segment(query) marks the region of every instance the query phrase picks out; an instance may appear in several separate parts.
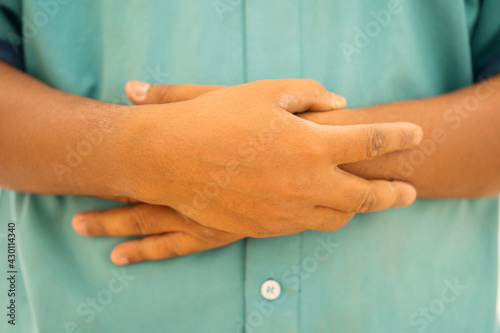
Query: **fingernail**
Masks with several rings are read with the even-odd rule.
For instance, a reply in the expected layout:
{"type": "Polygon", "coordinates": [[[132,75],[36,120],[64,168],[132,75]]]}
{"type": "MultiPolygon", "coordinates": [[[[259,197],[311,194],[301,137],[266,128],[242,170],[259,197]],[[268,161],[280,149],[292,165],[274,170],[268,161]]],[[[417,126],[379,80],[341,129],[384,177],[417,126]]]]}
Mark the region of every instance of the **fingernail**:
{"type": "Polygon", "coordinates": [[[336,108],[340,108],[345,107],[346,103],[346,99],[342,96],[336,94],[332,94],[333,96],[333,106],[336,108]]]}
{"type": "Polygon", "coordinates": [[[423,132],[421,128],[417,127],[414,131],[414,134],[413,139],[414,145],[419,145],[422,140],[423,136],[423,132]]]}
{"type": "Polygon", "coordinates": [[[122,256],[118,257],[115,261],[115,264],[120,265],[128,265],[130,262],[128,258],[124,256],[122,256]]]}
{"type": "Polygon", "coordinates": [[[150,84],[144,82],[138,81],[134,81],[133,84],[133,92],[135,97],[141,99],[145,97],[150,86],[150,84]]]}
{"type": "Polygon", "coordinates": [[[86,219],[83,217],[77,217],[74,222],[73,224],[73,228],[74,228],[76,232],[82,235],[87,235],[89,234],[87,228],[86,219]]]}
{"type": "Polygon", "coordinates": [[[415,201],[417,194],[415,189],[412,185],[402,182],[401,181],[401,185],[404,189],[402,196],[402,207],[405,207],[410,205],[415,201]]]}

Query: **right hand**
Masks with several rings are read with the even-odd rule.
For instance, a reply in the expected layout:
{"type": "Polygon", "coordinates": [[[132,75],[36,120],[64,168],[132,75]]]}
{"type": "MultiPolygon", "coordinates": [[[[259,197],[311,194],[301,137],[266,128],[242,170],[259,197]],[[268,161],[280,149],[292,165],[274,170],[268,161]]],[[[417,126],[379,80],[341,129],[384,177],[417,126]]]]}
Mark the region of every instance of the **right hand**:
{"type": "Polygon", "coordinates": [[[130,184],[129,193],[119,194],[147,203],[169,206],[205,226],[250,237],[266,237],[291,234],[309,229],[327,231],[337,230],[348,222],[354,213],[381,210],[386,208],[407,206],[415,200],[416,192],[412,186],[403,182],[382,180],[368,181],[338,169],[338,165],[371,159],[390,152],[411,148],[420,142],[422,131],[418,126],[407,123],[377,124],[353,126],[326,126],[314,124],[292,114],[307,111],[327,111],[344,107],[345,101],[340,97],[327,91],[316,81],[292,79],[288,80],[259,81],[232,87],[220,88],[185,102],[161,105],[144,105],[133,117],[135,131],[130,142],[131,147],[123,163],[123,169],[130,184]]]}

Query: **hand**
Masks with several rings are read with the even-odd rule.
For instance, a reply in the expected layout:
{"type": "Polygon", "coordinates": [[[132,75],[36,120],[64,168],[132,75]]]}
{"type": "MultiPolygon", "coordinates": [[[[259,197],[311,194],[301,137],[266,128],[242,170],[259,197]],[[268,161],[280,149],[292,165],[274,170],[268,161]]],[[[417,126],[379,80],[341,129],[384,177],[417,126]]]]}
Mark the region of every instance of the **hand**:
{"type": "MultiPolygon", "coordinates": [[[[347,172],[369,180],[377,179],[398,180],[415,184],[413,179],[409,179],[395,172],[394,162],[395,158],[394,154],[387,154],[375,159],[339,165],[339,168],[347,172]]],[[[319,124],[325,125],[334,124],[340,126],[357,125],[375,123],[378,118],[378,114],[373,111],[374,107],[350,109],[345,110],[325,112],[306,112],[298,115],[303,119],[319,124]]],[[[401,153],[406,154],[414,150],[407,150],[401,153]]],[[[384,107],[382,106],[375,106],[378,108],[384,107]]],[[[418,147],[413,148],[418,150],[418,147]]],[[[392,119],[390,121],[397,121],[392,119]]],[[[399,162],[395,164],[399,165],[399,162]]]]}
{"type": "MultiPolygon", "coordinates": [[[[127,178],[137,181],[131,185],[134,198],[149,203],[170,206],[206,226],[252,237],[267,237],[294,233],[309,229],[331,231],[342,227],[354,213],[409,205],[415,198],[415,190],[409,185],[401,182],[367,181],[340,170],[337,165],[374,158],[389,152],[410,148],[420,141],[421,131],[419,127],[408,123],[377,124],[365,126],[320,126],[291,115],[298,112],[331,110],[344,104],[339,97],[328,92],[316,82],[308,80],[277,80],[256,82],[229,88],[209,87],[212,91],[190,100],[177,104],[175,115],[163,106],[154,104],[155,112],[148,114],[149,124],[144,125],[148,146],[144,151],[155,150],[144,155],[144,160],[133,164],[134,174],[127,178]]],[[[147,102],[158,88],[150,87],[142,100],[147,102]]],[[[179,94],[170,88],[170,95],[179,94]]]]}
{"type": "MultiPolygon", "coordinates": [[[[181,85],[152,85],[137,81],[130,81],[126,86],[126,94],[133,103],[138,105],[147,104],[152,104],[173,103],[192,99],[214,90],[224,88],[224,86],[183,84],[181,85]],[[138,90],[143,94],[136,94],[136,86],[142,87],[138,90]]],[[[334,125],[339,126],[369,124],[379,123],[378,117],[374,115],[373,108],[360,108],[356,109],[348,109],[318,112],[303,112],[295,115],[301,118],[322,125],[334,125]]],[[[399,180],[407,182],[409,181],[391,170],[391,154],[387,154],[374,159],[339,165],[339,168],[350,173],[363,178],[371,180],[383,179],[390,180],[399,180]]],[[[397,122],[402,120],[391,119],[390,122],[397,122]]],[[[405,152],[411,152],[411,149],[405,152]]]]}
{"type": "MultiPolygon", "coordinates": [[[[162,233],[154,236],[148,236],[142,239],[125,242],[117,246],[111,253],[111,259],[116,264],[125,264],[147,260],[165,259],[206,250],[225,245],[243,238],[245,236],[226,232],[203,226],[175,211],[167,207],[142,204],[131,207],[123,207],[103,212],[90,212],[77,214],[73,220],[73,228],[82,235],[95,236],[105,235],[112,236],[146,235],[162,233]]],[[[215,87],[187,85],[177,86],[154,86],[138,91],[148,94],[143,94],[142,98],[135,95],[134,82],[127,84],[126,90],[130,99],[137,104],[146,103],[162,103],[175,102],[193,98],[205,92],[222,88],[215,87]]],[[[128,202],[132,201],[128,198],[113,198],[128,202]]],[[[352,217],[352,212],[348,217],[352,217]]]]}
{"type": "Polygon", "coordinates": [[[132,206],[126,206],[104,211],[99,211],[80,213],[74,216],[72,226],[79,234],[87,236],[128,236],[145,235],[143,238],[126,241],[116,246],[112,251],[110,256],[113,263],[123,265],[149,260],[155,260],[173,258],[224,246],[244,238],[244,236],[226,232],[203,226],[168,207],[145,204],[139,204],[132,206]]]}

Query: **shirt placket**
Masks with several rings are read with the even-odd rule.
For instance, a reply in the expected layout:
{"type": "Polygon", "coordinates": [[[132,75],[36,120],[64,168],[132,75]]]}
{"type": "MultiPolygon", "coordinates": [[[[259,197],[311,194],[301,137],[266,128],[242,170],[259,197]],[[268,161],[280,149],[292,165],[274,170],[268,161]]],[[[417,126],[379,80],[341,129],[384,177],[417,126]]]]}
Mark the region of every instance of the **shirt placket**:
{"type": "MultiPolygon", "coordinates": [[[[246,245],[245,302],[245,332],[298,332],[299,324],[299,301],[300,279],[295,278],[301,259],[301,234],[289,236],[263,239],[248,239],[246,245]]],[[[300,0],[293,0],[285,2],[262,0],[245,1],[245,18],[246,78],[247,82],[266,79],[301,78],[300,0]]]]}

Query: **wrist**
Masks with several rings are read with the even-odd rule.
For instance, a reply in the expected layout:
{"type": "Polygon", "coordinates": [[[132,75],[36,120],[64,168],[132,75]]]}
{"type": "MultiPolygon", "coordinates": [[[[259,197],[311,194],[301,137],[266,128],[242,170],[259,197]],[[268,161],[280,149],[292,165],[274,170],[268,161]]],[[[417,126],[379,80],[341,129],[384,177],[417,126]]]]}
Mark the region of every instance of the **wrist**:
{"type": "Polygon", "coordinates": [[[109,188],[113,193],[112,195],[125,197],[148,203],[155,203],[160,197],[162,203],[169,202],[166,193],[171,193],[171,188],[165,186],[173,186],[175,178],[169,179],[174,173],[175,166],[171,156],[178,156],[180,140],[176,140],[173,131],[178,125],[172,123],[173,118],[179,121],[183,114],[177,107],[180,103],[176,103],[176,107],[167,104],[163,105],[119,106],[119,116],[113,122],[111,162],[108,162],[107,167],[113,170],[109,188]],[[171,111],[175,113],[176,117],[168,117],[171,111]]]}
{"type": "Polygon", "coordinates": [[[137,139],[134,132],[136,126],[134,123],[133,111],[134,106],[116,105],[104,103],[100,103],[95,108],[98,113],[93,128],[92,132],[85,136],[94,138],[95,152],[92,163],[94,166],[92,173],[94,178],[94,186],[92,195],[107,197],[131,197],[131,187],[132,173],[130,159],[134,158],[134,151],[132,151],[133,141],[137,139]]]}

